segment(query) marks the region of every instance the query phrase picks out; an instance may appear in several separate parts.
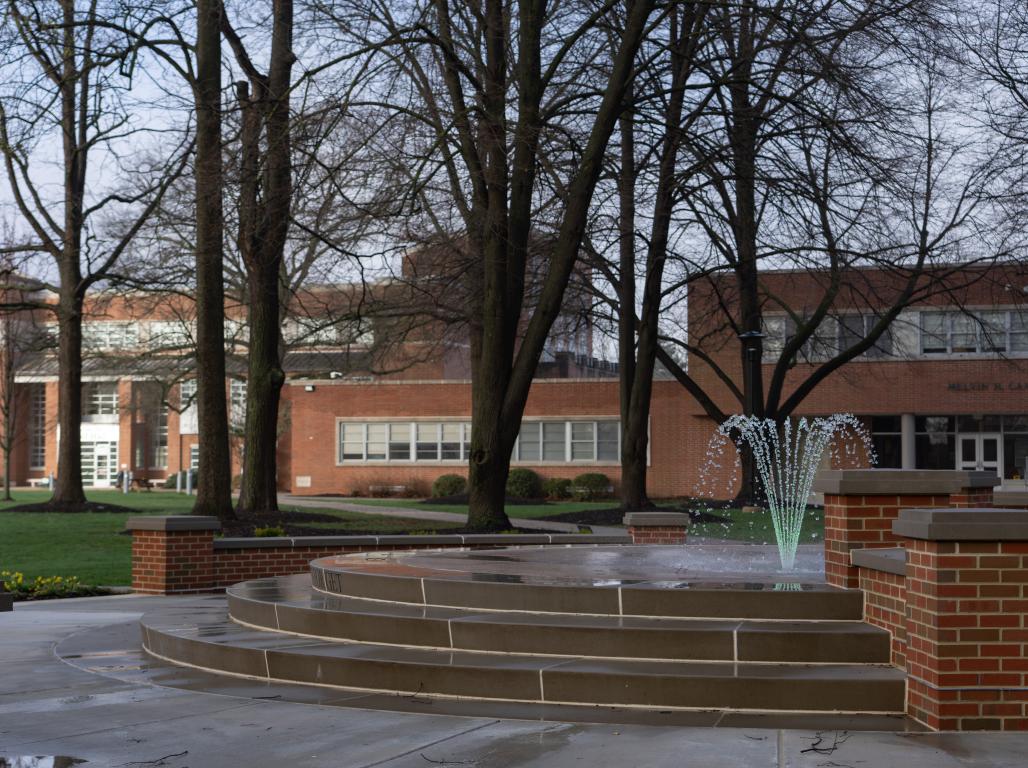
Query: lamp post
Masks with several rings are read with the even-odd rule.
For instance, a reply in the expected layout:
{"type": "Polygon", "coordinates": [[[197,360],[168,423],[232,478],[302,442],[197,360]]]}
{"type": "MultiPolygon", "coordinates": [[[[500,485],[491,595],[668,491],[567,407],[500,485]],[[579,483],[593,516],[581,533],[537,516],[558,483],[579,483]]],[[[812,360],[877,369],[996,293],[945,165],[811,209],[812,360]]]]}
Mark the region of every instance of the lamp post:
{"type": "MultiPolygon", "coordinates": [[[[761,361],[759,344],[764,335],[761,331],[756,330],[742,332],[738,336],[743,347],[743,375],[744,415],[749,416],[757,416],[763,414],[762,401],[762,391],[758,391],[757,383],[761,380],[758,374],[761,361]]],[[[756,469],[752,452],[748,450],[742,455],[745,462],[744,473],[748,479],[748,489],[749,503],[757,504],[756,469]]]]}

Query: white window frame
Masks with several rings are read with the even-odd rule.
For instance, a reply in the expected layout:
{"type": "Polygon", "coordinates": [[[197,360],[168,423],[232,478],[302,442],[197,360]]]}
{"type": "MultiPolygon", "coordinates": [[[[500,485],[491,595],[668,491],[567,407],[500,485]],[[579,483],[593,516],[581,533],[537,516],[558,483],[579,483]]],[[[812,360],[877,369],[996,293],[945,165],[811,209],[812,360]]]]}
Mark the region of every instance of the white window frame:
{"type": "Polygon", "coordinates": [[[29,459],[29,470],[45,470],[46,456],[46,385],[41,383],[31,384],[30,417],[29,459]]]}
{"type": "MultiPolygon", "coordinates": [[[[359,466],[419,465],[424,466],[465,466],[469,460],[471,424],[467,420],[449,417],[421,418],[408,421],[394,418],[363,418],[337,417],[335,431],[335,463],[336,467],[359,466]],[[388,425],[386,459],[368,459],[368,427],[373,424],[388,425]],[[362,458],[343,460],[342,425],[361,427],[362,458]],[[433,426],[437,429],[435,443],[438,459],[417,459],[418,426],[433,426]],[[409,458],[391,458],[389,447],[392,442],[391,427],[396,424],[409,425],[409,458]],[[442,459],[443,425],[460,425],[460,459],[442,459]]],[[[578,466],[615,467],[620,465],[621,441],[620,419],[613,416],[583,416],[579,417],[530,417],[522,424],[561,424],[564,433],[563,458],[559,460],[544,459],[544,428],[540,426],[540,459],[520,459],[520,437],[516,439],[511,462],[511,466],[578,466]],[[592,423],[592,459],[572,459],[572,426],[576,423],[592,423]],[[599,424],[612,422],[618,425],[616,457],[599,460],[599,424]]],[[[649,447],[647,453],[647,466],[651,465],[649,447]]]]}
{"type": "Polygon", "coordinates": [[[918,355],[923,358],[932,359],[953,358],[957,359],[970,358],[987,358],[999,356],[1026,356],[1028,350],[1013,350],[1013,340],[1015,317],[1020,315],[1020,310],[1000,307],[982,307],[965,311],[939,309],[921,310],[918,316],[918,355]],[[940,315],[944,318],[945,351],[925,351],[925,315],[940,315]],[[954,321],[958,316],[969,320],[973,323],[975,338],[975,351],[954,351],[953,341],[954,333],[954,321]],[[1000,312],[1004,315],[1002,344],[992,349],[986,348],[983,315],[1000,312]]]}

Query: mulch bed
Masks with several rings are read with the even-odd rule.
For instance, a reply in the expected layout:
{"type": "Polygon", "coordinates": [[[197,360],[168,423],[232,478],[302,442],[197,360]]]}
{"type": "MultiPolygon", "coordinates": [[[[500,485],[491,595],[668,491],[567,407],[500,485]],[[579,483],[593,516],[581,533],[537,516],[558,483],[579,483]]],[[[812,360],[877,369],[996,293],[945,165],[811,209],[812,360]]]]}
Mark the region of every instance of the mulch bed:
{"type": "MultiPolygon", "coordinates": [[[[539,519],[588,525],[622,525],[625,511],[619,507],[574,511],[549,516],[539,519]]],[[[703,510],[689,509],[683,509],[679,507],[657,506],[645,511],[676,512],[689,514],[692,523],[726,523],[730,521],[726,518],[703,510]]]]}
{"type": "MultiPolygon", "coordinates": [[[[222,532],[225,537],[252,537],[256,528],[278,527],[284,529],[286,537],[303,536],[336,536],[355,535],[359,536],[394,535],[406,535],[412,532],[394,529],[365,529],[355,530],[337,517],[323,513],[296,511],[281,511],[274,514],[247,518],[243,520],[223,524],[222,532]],[[338,526],[322,526],[314,527],[304,523],[338,523],[338,526]]],[[[463,527],[456,526],[452,528],[437,528],[417,530],[413,535],[442,535],[475,533],[463,527]]],[[[538,531],[515,529],[512,533],[538,533],[538,531]]]]}
{"type": "Polygon", "coordinates": [[[112,504],[87,501],[81,504],[54,504],[47,502],[23,504],[0,510],[0,514],[7,512],[54,513],[66,513],[70,514],[96,512],[107,513],[146,514],[136,509],[112,504]]]}

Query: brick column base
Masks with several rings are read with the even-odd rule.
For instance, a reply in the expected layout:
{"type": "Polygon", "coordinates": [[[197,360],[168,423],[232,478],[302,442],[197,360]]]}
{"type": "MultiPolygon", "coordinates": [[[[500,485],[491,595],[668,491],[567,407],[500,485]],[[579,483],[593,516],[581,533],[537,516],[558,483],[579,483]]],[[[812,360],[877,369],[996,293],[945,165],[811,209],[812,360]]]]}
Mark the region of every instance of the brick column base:
{"type": "Polygon", "coordinates": [[[131,517],[126,523],[126,529],[132,532],[132,591],[149,594],[179,594],[212,591],[214,587],[214,535],[221,527],[217,518],[193,516],[131,517]]]}
{"type": "Polygon", "coordinates": [[[906,615],[908,695],[907,714],[935,730],[1028,730],[1028,574],[1028,511],[983,509],[903,510],[894,530],[903,537],[907,551],[906,582],[906,615]]]}
{"type": "Polygon", "coordinates": [[[624,520],[633,544],[664,545],[685,544],[689,519],[688,514],[661,512],[633,512],[625,515],[624,520]]]}
{"type": "Polygon", "coordinates": [[[871,470],[838,470],[822,473],[814,488],[824,493],[825,521],[825,571],[827,584],[844,588],[859,588],[859,570],[851,563],[851,552],[856,549],[900,546],[900,539],[893,534],[892,527],[902,508],[986,507],[992,505],[992,485],[998,481],[994,473],[948,470],[871,470]]]}

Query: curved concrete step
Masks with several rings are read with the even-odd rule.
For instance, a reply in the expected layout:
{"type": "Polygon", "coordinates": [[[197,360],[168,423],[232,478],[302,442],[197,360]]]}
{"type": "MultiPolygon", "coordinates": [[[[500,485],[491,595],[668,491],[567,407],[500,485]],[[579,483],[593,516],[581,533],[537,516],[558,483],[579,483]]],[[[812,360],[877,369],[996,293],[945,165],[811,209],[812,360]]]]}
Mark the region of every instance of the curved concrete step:
{"type": "Polygon", "coordinates": [[[804,622],[695,619],[541,613],[502,613],[369,600],[323,594],[312,589],[307,575],[254,580],[227,589],[229,613],[235,621],[255,627],[313,637],[392,645],[415,646],[450,650],[580,657],[797,663],[887,664],[890,656],[889,635],[885,631],[860,622],[846,621],[804,622]]]}
{"type": "MultiPolygon", "coordinates": [[[[314,588],[332,595],[415,605],[484,610],[495,612],[518,612],[680,618],[784,620],[801,621],[861,621],[863,608],[862,591],[838,589],[822,583],[773,583],[741,582],[725,583],[631,579],[574,579],[559,575],[517,575],[498,573],[486,569],[461,571],[433,566],[432,555],[405,553],[396,556],[352,555],[315,559],[309,567],[314,588]]],[[[505,556],[503,550],[475,556],[494,559],[505,556]]],[[[465,557],[474,567],[473,555],[465,557]]]]}
{"type": "Polygon", "coordinates": [[[339,642],[319,642],[279,633],[244,628],[227,620],[227,615],[212,615],[199,621],[145,616],[141,622],[145,650],[163,659],[208,670],[270,680],[393,693],[506,701],[748,711],[900,713],[904,706],[905,680],[902,671],[884,666],[629,661],[460,652],[339,642]]]}

